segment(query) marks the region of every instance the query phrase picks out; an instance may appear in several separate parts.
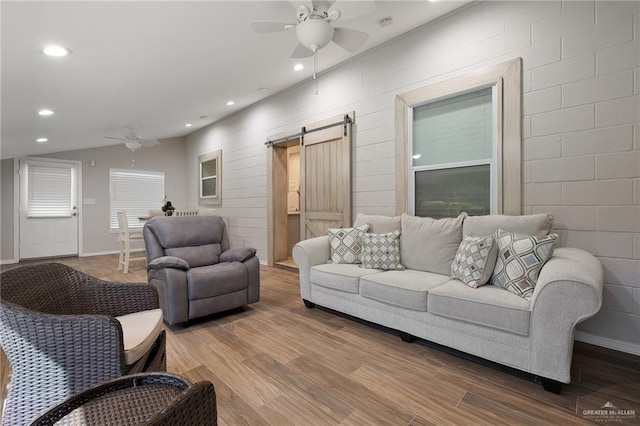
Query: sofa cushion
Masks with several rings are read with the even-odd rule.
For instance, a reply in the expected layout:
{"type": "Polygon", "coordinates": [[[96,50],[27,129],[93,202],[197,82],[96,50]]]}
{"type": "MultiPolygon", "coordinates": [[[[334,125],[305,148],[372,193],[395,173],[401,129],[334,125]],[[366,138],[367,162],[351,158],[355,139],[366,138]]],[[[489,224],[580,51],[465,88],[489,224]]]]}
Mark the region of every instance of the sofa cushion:
{"type": "Polygon", "coordinates": [[[413,270],[406,270],[402,271],[388,271],[363,277],[360,281],[360,295],[381,302],[400,307],[421,311],[427,311],[427,300],[428,292],[432,289],[450,280],[448,276],[444,275],[413,270]]]}
{"type": "Polygon", "coordinates": [[[380,215],[367,215],[358,213],[354,225],[354,227],[360,226],[364,224],[369,224],[369,232],[373,233],[382,234],[401,230],[401,216],[391,217],[380,215]]]}
{"type": "Polygon", "coordinates": [[[362,269],[359,265],[349,264],[320,264],[311,268],[310,275],[310,279],[312,283],[325,287],[347,292],[357,294],[359,290],[360,277],[367,275],[380,273],[381,271],[373,269],[362,269]]]}
{"type": "Polygon", "coordinates": [[[389,270],[404,270],[405,268],[400,262],[399,230],[384,234],[364,234],[362,237],[362,252],[361,256],[362,262],[362,268],[389,270]]]}
{"type": "Polygon", "coordinates": [[[471,288],[456,279],[437,287],[429,292],[428,305],[428,312],[454,319],[473,323],[526,336],[529,332],[530,322],[530,303],[526,300],[511,293],[500,287],[487,285],[477,289],[471,288]]]}
{"type": "Polygon", "coordinates": [[[330,246],[330,258],[326,263],[341,264],[361,264],[362,237],[369,228],[368,223],[360,226],[352,228],[332,228],[328,229],[328,234],[330,246]]]}
{"type": "Polygon", "coordinates": [[[247,269],[243,263],[237,262],[231,262],[229,263],[220,263],[213,265],[209,265],[196,268],[191,268],[187,273],[188,297],[190,300],[208,298],[246,289],[248,284],[247,269]]]}
{"type": "Polygon", "coordinates": [[[463,228],[463,236],[469,235],[480,236],[494,235],[497,229],[501,229],[512,232],[529,235],[547,235],[552,229],[554,217],[550,214],[535,214],[531,215],[515,216],[501,215],[469,216],[464,219],[463,228]]]}
{"type": "Polygon", "coordinates": [[[121,324],[123,332],[124,353],[126,365],[131,365],[140,359],[151,348],[161,331],[163,319],[162,309],[156,309],[137,312],[121,316],[115,317],[121,324]]]}
{"type": "Polygon", "coordinates": [[[499,229],[496,233],[496,240],[498,252],[497,260],[492,279],[492,284],[502,287],[515,294],[528,300],[532,297],[540,270],[551,255],[554,246],[557,240],[557,234],[552,234],[545,236],[532,236],[504,231],[499,229]]]}
{"type": "Polygon", "coordinates": [[[439,219],[416,217],[403,214],[401,218],[402,233],[400,239],[401,262],[406,268],[442,274],[448,276],[451,271],[451,265],[462,239],[462,223],[467,214],[463,213],[456,218],[449,218],[439,219]]]}
{"type": "Polygon", "coordinates": [[[495,266],[497,255],[497,250],[494,237],[490,236],[478,237],[466,236],[461,243],[456,254],[451,267],[451,277],[458,279],[473,288],[477,288],[487,283],[492,275],[495,266]]]}

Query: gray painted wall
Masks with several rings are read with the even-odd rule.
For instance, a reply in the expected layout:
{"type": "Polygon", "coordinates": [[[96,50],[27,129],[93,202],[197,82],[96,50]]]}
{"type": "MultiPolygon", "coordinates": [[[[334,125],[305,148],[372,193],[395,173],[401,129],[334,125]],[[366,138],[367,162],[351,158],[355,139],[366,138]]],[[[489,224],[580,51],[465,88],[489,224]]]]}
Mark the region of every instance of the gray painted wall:
{"type": "Polygon", "coordinates": [[[13,249],[14,231],[13,227],[14,215],[13,203],[14,193],[13,181],[14,172],[13,159],[6,159],[0,161],[0,216],[0,259],[4,260],[13,258],[13,249]]]}
{"type": "Polygon", "coordinates": [[[353,213],[391,214],[395,212],[394,96],[400,93],[491,64],[517,57],[523,57],[524,107],[524,144],[523,185],[524,213],[551,212],[556,216],[555,226],[564,245],[583,248],[598,256],[605,269],[604,307],[596,317],[581,325],[580,339],[640,354],[640,2],[566,2],[481,2],[366,53],[348,63],[318,77],[319,95],[315,95],[314,82],[308,81],[188,136],[188,203],[197,205],[197,154],[222,148],[223,152],[223,205],[216,210],[225,217],[234,244],[257,247],[260,258],[267,259],[267,216],[266,137],[284,131],[294,131],[317,120],[354,110],[357,116],[353,155],[353,213]]]}
{"type": "MultiPolygon", "coordinates": [[[[110,201],[109,184],[109,168],[131,169],[132,153],[123,145],[104,147],[48,154],[39,157],[82,161],[82,192],[81,199],[96,199],[95,205],[82,205],[82,255],[87,255],[118,251],[117,234],[109,232],[109,205],[110,201]],[[95,167],[90,166],[91,159],[96,161],[95,167]]],[[[186,176],[186,149],[184,137],[161,140],[159,145],[149,148],[142,148],[135,153],[135,170],[161,171],[165,173],[165,193],[177,208],[187,208],[185,189],[187,185],[186,176]]],[[[2,160],[2,214],[1,219],[2,261],[13,259],[13,176],[13,160],[2,160]]],[[[158,208],[160,208],[162,200],[158,200],[158,208]]]]}

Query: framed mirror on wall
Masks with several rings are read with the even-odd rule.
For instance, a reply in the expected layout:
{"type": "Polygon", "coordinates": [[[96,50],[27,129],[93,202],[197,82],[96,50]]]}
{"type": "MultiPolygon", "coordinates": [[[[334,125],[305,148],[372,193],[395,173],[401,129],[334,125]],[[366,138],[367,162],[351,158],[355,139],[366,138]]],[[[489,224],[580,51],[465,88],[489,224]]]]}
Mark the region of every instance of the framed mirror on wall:
{"type": "Polygon", "coordinates": [[[217,150],[208,153],[202,154],[198,156],[199,174],[199,204],[221,205],[222,171],[222,150],[217,150]]]}

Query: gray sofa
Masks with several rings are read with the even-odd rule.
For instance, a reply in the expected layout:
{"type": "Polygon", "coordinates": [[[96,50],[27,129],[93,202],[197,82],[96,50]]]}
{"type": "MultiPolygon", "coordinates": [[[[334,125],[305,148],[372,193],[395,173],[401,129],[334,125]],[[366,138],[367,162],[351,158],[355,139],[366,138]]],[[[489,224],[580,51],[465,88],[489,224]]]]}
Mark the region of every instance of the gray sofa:
{"type": "Polygon", "coordinates": [[[143,234],[146,246],[148,277],[149,284],[157,288],[164,319],[169,324],[183,323],[187,326],[188,320],[228,310],[259,301],[260,295],[260,265],[254,248],[230,248],[225,223],[220,216],[205,216],[154,217],[145,224],[143,234]]]}
{"type": "Polygon", "coordinates": [[[365,269],[356,264],[327,263],[330,257],[330,245],[328,235],[299,242],[293,249],[293,257],[299,267],[301,296],[308,308],[319,305],[397,330],[403,340],[409,342],[418,337],[539,376],[545,389],[559,394],[562,383],[569,383],[575,325],[596,314],[601,307],[603,279],[601,264],[593,255],[577,248],[556,248],[540,271],[534,291],[529,301],[498,286],[488,284],[475,289],[450,276],[451,264],[463,236],[471,235],[480,236],[493,235],[498,228],[511,232],[532,235],[548,234],[554,218],[550,215],[510,216],[493,215],[476,217],[463,215],[442,222],[404,215],[400,217],[368,216],[359,214],[353,227],[369,224],[369,233],[380,234],[400,230],[400,260],[407,270],[389,270],[365,269]],[[447,224],[439,227],[433,223],[447,224]]]}

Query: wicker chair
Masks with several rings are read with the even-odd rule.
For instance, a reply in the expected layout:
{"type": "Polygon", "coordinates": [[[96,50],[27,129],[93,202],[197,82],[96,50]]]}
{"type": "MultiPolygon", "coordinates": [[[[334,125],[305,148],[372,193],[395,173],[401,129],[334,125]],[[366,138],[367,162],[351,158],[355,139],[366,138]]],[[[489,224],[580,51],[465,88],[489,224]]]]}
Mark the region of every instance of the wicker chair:
{"type": "Polygon", "coordinates": [[[203,381],[191,385],[186,379],[176,375],[164,373],[145,373],[118,378],[96,386],[65,400],[36,419],[31,426],[63,425],[68,426],[118,426],[141,425],[165,426],[174,425],[209,425],[213,426],[217,424],[217,412],[215,388],[211,382],[203,381]]]}
{"type": "Polygon", "coordinates": [[[122,324],[113,317],[157,309],[159,305],[157,291],[149,285],[137,283],[113,283],[100,280],[62,264],[46,263],[13,268],[0,274],[0,343],[11,365],[12,373],[2,424],[25,424],[52,405],[72,395],[104,381],[124,375],[146,371],[166,371],[165,353],[166,337],[163,329],[149,349],[136,361],[126,364],[122,324]]]}

